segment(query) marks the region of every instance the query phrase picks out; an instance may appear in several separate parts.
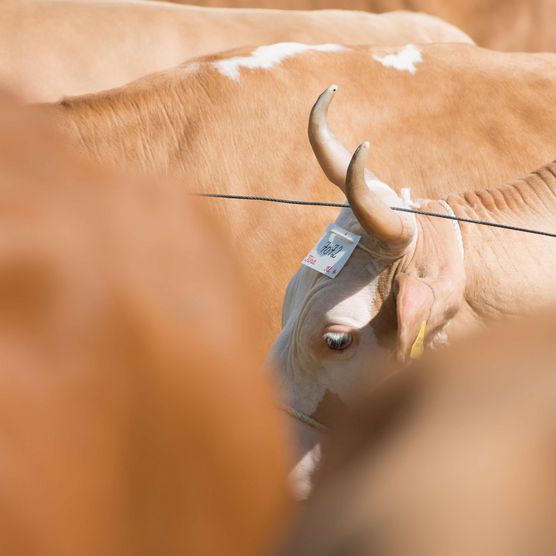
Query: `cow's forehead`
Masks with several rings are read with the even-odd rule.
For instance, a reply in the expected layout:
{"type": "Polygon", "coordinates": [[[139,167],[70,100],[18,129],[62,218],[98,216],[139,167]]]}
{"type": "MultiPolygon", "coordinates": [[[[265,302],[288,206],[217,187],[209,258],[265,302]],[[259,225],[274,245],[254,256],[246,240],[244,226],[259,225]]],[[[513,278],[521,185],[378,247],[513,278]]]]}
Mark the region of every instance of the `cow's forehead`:
{"type": "Polygon", "coordinates": [[[334,223],[350,231],[359,235],[363,235],[363,230],[361,226],[350,208],[342,208],[334,223]]]}
{"type": "Polygon", "coordinates": [[[323,319],[326,324],[337,324],[356,329],[367,325],[373,317],[377,292],[378,277],[373,277],[369,282],[369,280],[360,288],[355,289],[352,294],[345,297],[329,309],[324,312],[323,319]]]}
{"type": "MultiPolygon", "coordinates": [[[[306,321],[316,319],[323,324],[335,323],[358,327],[368,323],[375,300],[379,275],[388,266],[389,262],[360,249],[356,248],[350,259],[337,277],[332,279],[304,266],[299,268],[293,280],[295,286],[288,290],[284,307],[284,319],[299,318],[306,321]]],[[[335,223],[349,231],[362,236],[361,241],[368,244],[372,241],[363,230],[350,209],[343,208],[335,223]]]]}
{"type": "Polygon", "coordinates": [[[297,288],[293,298],[288,300],[291,313],[284,316],[288,319],[297,319],[302,327],[310,328],[314,332],[328,325],[341,324],[354,328],[360,328],[368,324],[377,311],[378,287],[379,281],[383,267],[368,262],[370,255],[363,251],[357,251],[343,269],[339,276],[333,280],[323,275],[314,276],[317,272],[303,266],[299,271],[298,279],[306,278],[312,281],[312,287],[306,288],[301,287],[297,288]]]}

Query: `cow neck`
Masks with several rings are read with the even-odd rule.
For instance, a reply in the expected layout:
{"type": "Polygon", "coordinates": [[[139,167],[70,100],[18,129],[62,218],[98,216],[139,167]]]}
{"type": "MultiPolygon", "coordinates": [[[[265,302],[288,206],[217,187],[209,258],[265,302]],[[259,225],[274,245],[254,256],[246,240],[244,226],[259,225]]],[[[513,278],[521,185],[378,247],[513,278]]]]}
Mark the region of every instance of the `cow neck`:
{"type": "MultiPolygon", "coordinates": [[[[447,201],[442,199],[434,201],[437,203],[445,210],[446,214],[452,218],[450,222],[454,234],[455,244],[463,262],[465,257],[464,250],[463,240],[459,223],[456,219],[456,216],[454,212],[447,201]]],[[[412,202],[407,193],[401,197],[403,199],[405,208],[412,208],[419,209],[419,205],[412,202]]],[[[375,257],[380,253],[376,250],[371,249],[359,242],[356,247],[375,257]]],[[[351,241],[350,238],[340,233],[336,232],[336,234],[351,241]]]]}
{"type": "MultiPolygon", "coordinates": [[[[550,238],[524,234],[519,232],[461,222],[459,226],[466,255],[465,260],[466,285],[465,299],[473,318],[480,323],[489,320],[525,314],[554,300],[554,285],[546,277],[556,275],[556,251],[550,238]]],[[[449,196],[445,201],[456,216],[521,226],[543,230],[551,230],[556,210],[556,163],[552,162],[522,179],[502,186],[496,189],[475,191],[449,196]]]]}

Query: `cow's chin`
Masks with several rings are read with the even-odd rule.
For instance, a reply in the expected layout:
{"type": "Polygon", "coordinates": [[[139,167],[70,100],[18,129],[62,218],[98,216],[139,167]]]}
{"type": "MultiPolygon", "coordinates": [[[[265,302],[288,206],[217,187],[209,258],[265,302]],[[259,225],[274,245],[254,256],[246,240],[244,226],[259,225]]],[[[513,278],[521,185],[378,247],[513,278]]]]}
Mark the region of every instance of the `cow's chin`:
{"type": "Polygon", "coordinates": [[[292,417],[289,418],[291,432],[293,440],[293,445],[295,450],[292,470],[289,476],[289,486],[295,500],[305,500],[311,492],[312,488],[312,477],[317,467],[320,460],[320,448],[323,437],[323,434],[292,417]]]}
{"type": "MultiPolygon", "coordinates": [[[[312,491],[312,477],[319,464],[321,455],[321,443],[325,434],[290,416],[290,429],[293,441],[294,451],[294,465],[289,477],[290,488],[294,498],[298,500],[306,500],[312,491]]],[[[313,413],[307,416],[325,427],[336,419],[341,412],[345,410],[345,405],[339,397],[327,390],[313,413]]]]}

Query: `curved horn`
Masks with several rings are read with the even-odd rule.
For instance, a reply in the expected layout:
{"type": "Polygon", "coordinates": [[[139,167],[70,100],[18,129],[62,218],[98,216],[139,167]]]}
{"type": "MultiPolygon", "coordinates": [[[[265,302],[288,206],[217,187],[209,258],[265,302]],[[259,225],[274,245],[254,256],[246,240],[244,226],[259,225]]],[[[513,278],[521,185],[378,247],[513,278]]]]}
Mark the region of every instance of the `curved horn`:
{"type": "Polygon", "coordinates": [[[329,180],[345,192],[345,180],[347,169],[351,159],[350,154],[330,130],[327,120],[327,116],[328,108],[338,88],[338,85],[331,85],[320,95],[313,107],[310,114],[308,130],[309,139],[314,153],[321,167],[329,180]]]}
{"type": "Polygon", "coordinates": [[[402,255],[415,236],[415,230],[414,219],[407,218],[392,210],[380,197],[378,192],[369,187],[365,181],[365,166],[369,149],[369,142],[363,142],[356,150],[347,169],[346,184],[346,195],[352,210],[361,225],[367,233],[385,242],[395,255],[402,255]]]}
{"type": "MultiPolygon", "coordinates": [[[[308,129],[309,140],[316,158],[328,179],[337,186],[345,193],[345,181],[347,170],[351,160],[351,154],[330,130],[327,119],[328,109],[338,89],[338,85],[331,85],[319,96],[310,113],[308,129]]],[[[365,173],[367,179],[379,179],[366,168],[365,173]]]]}

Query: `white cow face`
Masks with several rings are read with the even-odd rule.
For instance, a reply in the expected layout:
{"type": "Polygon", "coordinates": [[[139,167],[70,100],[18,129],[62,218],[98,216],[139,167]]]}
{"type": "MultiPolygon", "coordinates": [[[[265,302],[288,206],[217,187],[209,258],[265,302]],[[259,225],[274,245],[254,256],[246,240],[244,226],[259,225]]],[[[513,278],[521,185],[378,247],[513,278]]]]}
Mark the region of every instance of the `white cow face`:
{"type": "MultiPolygon", "coordinates": [[[[272,366],[278,371],[283,394],[288,405],[319,420],[325,420],[332,401],[348,404],[357,390],[361,369],[376,368],[375,379],[380,380],[385,360],[394,357],[407,362],[422,341],[423,347],[445,342],[445,329],[462,304],[465,281],[463,262],[457,248],[453,228],[449,222],[430,219],[418,223],[411,219],[406,223],[413,233],[402,253],[396,248],[389,255],[384,241],[369,233],[367,225],[363,226],[350,209],[343,209],[336,221],[338,225],[363,237],[359,241],[366,249],[357,248],[336,278],[332,279],[306,266],[301,266],[290,282],[283,305],[282,329],[271,351],[272,366]]],[[[440,207],[427,207],[438,211],[440,207]]]]}
{"type": "MultiPolygon", "coordinates": [[[[420,345],[431,345],[445,336],[444,330],[462,303],[465,277],[462,259],[457,250],[451,222],[425,218],[391,210],[391,206],[404,206],[403,202],[394,191],[365,168],[369,144],[365,143],[359,146],[352,158],[331,132],[326,121],[326,112],[337,87],[332,85],[320,96],[311,113],[309,135],[314,153],[329,179],[342,189],[349,201],[350,209],[343,209],[336,222],[341,227],[362,236],[360,242],[366,249],[357,248],[336,278],[332,279],[304,266],[299,269],[289,284],[283,308],[282,329],[271,351],[271,361],[279,376],[286,403],[297,410],[321,420],[331,400],[348,403],[355,392],[360,370],[369,367],[369,361],[376,362],[376,369],[384,368],[383,360],[394,355],[406,362],[420,345]]],[[[426,208],[443,211],[438,205],[426,208]]]]}
{"type": "MultiPolygon", "coordinates": [[[[358,372],[371,357],[379,359],[390,355],[392,347],[391,333],[395,333],[395,309],[392,303],[384,303],[390,295],[391,276],[395,265],[391,258],[378,255],[374,257],[366,251],[356,248],[349,261],[336,278],[332,279],[302,265],[289,283],[283,307],[282,324],[283,328],[274,345],[271,356],[275,368],[280,369],[280,382],[290,405],[309,415],[314,414],[327,391],[345,401],[350,400],[352,387],[357,381],[358,372]],[[377,316],[383,307],[386,313],[381,323],[377,322],[377,316]]],[[[350,209],[343,209],[335,223],[348,230],[362,236],[361,243],[368,247],[372,244],[350,209]]]]}

